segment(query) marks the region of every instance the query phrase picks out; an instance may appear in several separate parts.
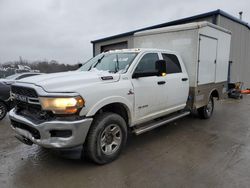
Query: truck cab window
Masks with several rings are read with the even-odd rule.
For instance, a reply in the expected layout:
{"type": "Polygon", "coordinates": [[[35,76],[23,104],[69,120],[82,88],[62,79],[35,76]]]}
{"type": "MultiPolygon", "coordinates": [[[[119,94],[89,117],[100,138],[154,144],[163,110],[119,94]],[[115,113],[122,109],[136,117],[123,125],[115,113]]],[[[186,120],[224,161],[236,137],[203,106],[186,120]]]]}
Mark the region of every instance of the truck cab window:
{"type": "Polygon", "coordinates": [[[165,53],[161,55],[163,56],[163,58],[166,62],[166,67],[167,65],[166,71],[167,69],[167,74],[177,73],[181,73],[182,72],[180,64],[178,59],[175,55],[171,54],[167,54],[165,53]]]}
{"type": "Polygon", "coordinates": [[[149,53],[145,55],[144,55],[138,64],[136,70],[134,71],[139,72],[154,72],[156,71],[155,62],[160,59],[159,58],[157,53],[149,53]]]}

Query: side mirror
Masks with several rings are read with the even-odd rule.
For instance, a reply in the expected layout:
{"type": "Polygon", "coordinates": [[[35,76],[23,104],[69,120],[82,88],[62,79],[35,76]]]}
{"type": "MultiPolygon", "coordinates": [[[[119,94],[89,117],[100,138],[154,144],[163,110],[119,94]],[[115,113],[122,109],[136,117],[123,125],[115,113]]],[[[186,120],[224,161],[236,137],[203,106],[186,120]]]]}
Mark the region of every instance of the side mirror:
{"type": "Polygon", "coordinates": [[[166,61],[164,60],[157,60],[155,63],[155,67],[158,72],[158,76],[163,76],[161,75],[166,74],[166,61]]]}

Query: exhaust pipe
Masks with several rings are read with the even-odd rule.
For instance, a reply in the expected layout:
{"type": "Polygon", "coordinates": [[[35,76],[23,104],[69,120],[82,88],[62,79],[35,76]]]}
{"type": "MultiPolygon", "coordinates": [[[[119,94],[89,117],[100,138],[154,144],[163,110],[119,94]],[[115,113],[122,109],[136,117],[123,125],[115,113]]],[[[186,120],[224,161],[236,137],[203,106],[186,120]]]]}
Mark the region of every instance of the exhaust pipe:
{"type": "Polygon", "coordinates": [[[239,13],[239,19],[242,20],[242,16],[243,12],[241,10],[239,13]]]}
{"type": "Polygon", "coordinates": [[[29,139],[19,135],[15,135],[16,138],[23,143],[27,145],[31,145],[29,146],[33,145],[33,142],[29,139]]]}

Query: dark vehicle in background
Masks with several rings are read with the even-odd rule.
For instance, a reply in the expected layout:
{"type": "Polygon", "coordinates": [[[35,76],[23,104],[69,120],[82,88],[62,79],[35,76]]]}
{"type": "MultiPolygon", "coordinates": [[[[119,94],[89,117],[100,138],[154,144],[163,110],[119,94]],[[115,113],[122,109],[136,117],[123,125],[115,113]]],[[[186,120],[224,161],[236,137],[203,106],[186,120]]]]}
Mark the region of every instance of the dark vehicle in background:
{"type": "Polygon", "coordinates": [[[0,120],[2,120],[6,115],[9,110],[14,106],[11,100],[10,95],[10,88],[11,84],[15,83],[16,80],[19,80],[27,77],[39,75],[42,73],[21,73],[23,74],[18,74],[12,75],[3,79],[0,79],[0,120]]]}
{"type": "Polygon", "coordinates": [[[7,113],[11,108],[12,107],[10,99],[10,86],[5,84],[6,83],[0,82],[0,120],[1,120],[5,117],[7,113]]]}

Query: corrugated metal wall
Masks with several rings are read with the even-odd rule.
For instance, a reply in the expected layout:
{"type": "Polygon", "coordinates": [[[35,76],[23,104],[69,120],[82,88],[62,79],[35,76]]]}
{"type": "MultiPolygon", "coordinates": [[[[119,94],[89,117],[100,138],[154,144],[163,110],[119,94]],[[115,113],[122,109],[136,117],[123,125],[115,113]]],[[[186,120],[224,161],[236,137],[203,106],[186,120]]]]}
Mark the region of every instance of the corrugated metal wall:
{"type": "Polygon", "coordinates": [[[220,15],[219,14],[218,21],[218,25],[232,31],[230,58],[231,62],[232,60],[231,71],[231,82],[236,82],[240,81],[244,82],[245,86],[250,88],[250,31],[247,27],[243,25],[233,21],[220,15]]]}

